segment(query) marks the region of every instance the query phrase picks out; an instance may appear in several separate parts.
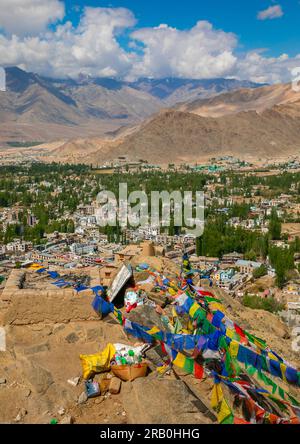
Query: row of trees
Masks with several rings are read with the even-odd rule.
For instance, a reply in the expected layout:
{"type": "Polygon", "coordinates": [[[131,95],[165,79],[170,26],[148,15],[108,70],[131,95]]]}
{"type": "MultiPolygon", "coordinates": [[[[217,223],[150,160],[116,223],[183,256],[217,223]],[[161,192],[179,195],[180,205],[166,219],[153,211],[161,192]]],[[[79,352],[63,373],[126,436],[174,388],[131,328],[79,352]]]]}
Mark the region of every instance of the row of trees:
{"type": "Polygon", "coordinates": [[[225,172],[221,174],[221,183],[230,185],[226,188],[235,188],[240,190],[241,194],[250,193],[254,185],[255,186],[261,186],[268,187],[271,194],[276,195],[283,193],[290,193],[291,185],[294,184],[298,184],[298,188],[294,192],[300,194],[300,172],[285,172],[281,174],[276,174],[268,176],[248,175],[244,175],[237,173],[231,173],[225,172]]]}
{"type": "MultiPolygon", "coordinates": [[[[277,215],[275,209],[271,214],[268,234],[263,234],[253,231],[245,230],[241,228],[234,228],[227,225],[227,216],[210,216],[206,222],[203,235],[196,239],[196,254],[199,256],[209,256],[221,258],[225,254],[234,251],[244,254],[246,259],[255,261],[259,258],[264,260],[268,257],[271,265],[276,270],[276,283],[279,288],[283,287],[287,280],[289,272],[295,268],[294,257],[296,253],[300,252],[300,239],[298,238],[286,248],[274,247],[271,241],[281,239],[281,222],[277,215]]],[[[258,278],[267,274],[267,267],[264,265],[256,270],[254,277],[258,278]]]]}
{"type": "Polygon", "coordinates": [[[269,242],[269,236],[261,234],[241,228],[235,228],[227,225],[227,218],[224,216],[218,216],[214,217],[210,217],[206,222],[203,235],[201,238],[197,239],[196,245],[197,249],[197,255],[202,256],[222,257],[223,255],[234,251],[247,255],[251,255],[253,260],[254,259],[259,256],[266,258],[268,254],[269,242]]]}
{"type": "Polygon", "coordinates": [[[66,220],[53,221],[49,224],[45,224],[41,222],[34,226],[33,227],[19,223],[13,224],[8,225],[5,231],[0,226],[0,241],[6,243],[10,242],[16,238],[21,238],[26,241],[30,241],[36,244],[40,244],[45,242],[44,235],[47,233],[52,233],[56,231],[63,233],[74,233],[75,228],[73,220],[69,219],[64,219],[66,220]]]}
{"type": "Polygon", "coordinates": [[[276,274],[276,284],[279,288],[283,288],[284,284],[286,283],[288,272],[295,268],[294,257],[295,252],[295,248],[293,245],[288,248],[284,248],[274,247],[270,248],[269,254],[269,258],[271,265],[275,268],[276,274]]]}

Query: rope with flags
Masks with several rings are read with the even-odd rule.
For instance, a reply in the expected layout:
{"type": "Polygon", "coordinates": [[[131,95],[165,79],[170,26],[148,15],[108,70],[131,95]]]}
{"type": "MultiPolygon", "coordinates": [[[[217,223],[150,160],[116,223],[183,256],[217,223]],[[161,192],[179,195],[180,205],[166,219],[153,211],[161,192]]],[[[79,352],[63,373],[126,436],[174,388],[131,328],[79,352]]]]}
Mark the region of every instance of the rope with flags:
{"type": "MultiPolygon", "coordinates": [[[[141,269],[148,272],[156,286],[163,292],[173,299],[177,316],[188,315],[190,322],[190,329],[180,333],[173,333],[162,330],[155,326],[151,328],[140,325],[127,319],[119,309],[105,299],[105,292],[103,286],[88,287],[80,285],[75,287],[75,291],[80,292],[89,288],[95,295],[92,305],[95,311],[105,317],[112,313],[127,333],[144,342],[154,344],[159,342],[166,359],[165,365],[175,365],[198,379],[204,379],[207,375],[214,378],[214,384],[211,396],[211,406],[217,413],[218,421],[223,424],[232,423],[282,423],[286,424],[295,423],[300,423],[300,405],[297,400],[279,386],[269,377],[265,373],[279,378],[291,385],[300,387],[300,373],[276,353],[269,348],[264,340],[256,337],[243,329],[225,315],[221,300],[216,298],[213,293],[186,283],[185,277],[181,275],[172,280],[168,279],[156,270],[144,265],[141,269]],[[224,395],[222,385],[230,391],[234,397],[240,399],[249,413],[248,420],[236,417],[224,395]],[[278,406],[282,416],[266,409],[261,404],[263,399],[269,399],[278,406]],[[272,389],[260,389],[248,380],[255,377],[272,389]],[[210,370],[206,364],[212,360],[219,362],[218,372],[210,370]],[[245,375],[249,376],[245,382],[245,375]],[[240,364],[245,367],[241,370],[240,364]]],[[[57,272],[47,271],[43,266],[31,268],[40,273],[47,273],[49,278],[56,280],[52,283],[61,289],[68,284],[57,272]]],[[[189,266],[185,264],[185,273],[189,266]]]]}

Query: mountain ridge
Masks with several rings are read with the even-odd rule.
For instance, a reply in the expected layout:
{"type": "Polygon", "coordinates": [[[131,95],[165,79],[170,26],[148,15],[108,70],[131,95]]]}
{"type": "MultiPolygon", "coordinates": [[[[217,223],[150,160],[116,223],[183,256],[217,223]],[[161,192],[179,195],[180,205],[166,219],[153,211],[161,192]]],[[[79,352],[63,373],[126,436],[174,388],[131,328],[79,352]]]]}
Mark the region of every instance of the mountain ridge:
{"type": "Polygon", "coordinates": [[[52,141],[65,136],[66,138],[96,136],[102,137],[123,127],[131,126],[139,123],[163,108],[173,106],[178,102],[210,97],[224,91],[231,90],[245,86],[250,86],[254,88],[260,86],[251,82],[231,79],[221,79],[201,80],[168,78],[162,79],[140,79],[133,82],[127,82],[115,79],[81,77],[77,80],[48,78],[34,73],[28,73],[17,67],[5,67],[7,91],[0,94],[0,143],[18,138],[25,141],[39,140],[44,141],[52,141]]]}
{"type": "Polygon", "coordinates": [[[33,141],[46,134],[48,142],[32,149],[35,154],[42,153],[44,161],[79,162],[102,164],[122,156],[134,161],[142,159],[151,163],[197,163],[222,155],[230,155],[254,162],[258,159],[284,158],[300,154],[300,93],[294,92],[289,84],[269,85],[252,88],[243,88],[217,93],[216,89],[240,84],[233,80],[194,81],[186,79],[141,79],[139,85],[130,86],[126,83],[113,79],[102,79],[82,78],[78,81],[41,78],[34,74],[27,74],[17,69],[12,71],[13,76],[10,80],[11,89],[8,94],[0,95],[0,116],[3,122],[0,126],[7,138],[12,130],[15,141],[22,130],[36,131],[37,137],[33,141]],[[187,97],[193,88],[202,98],[171,106],[167,102],[183,94],[187,97]],[[207,81],[210,89],[202,90],[207,81]],[[164,96],[164,101],[153,96],[164,96]]]}
{"type": "Polygon", "coordinates": [[[63,155],[62,160],[76,161],[76,157],[85,163],[103,164],[103,160],[112,161],[124,156],[130,161],[144,160],[154,164],[183,163],[199,163],[221,155],[230,155],[255,163],[261,159],[272,159],[276,158],[285,159],[291,156],[300,155],[300,102],[275,105],[258,112],[251,109],[232,114],[228,113],[218,117],[209,117],[175,109],[166,109],[147,119],[139,125],[117,134],[111,140],[97,139],[75,140],[64,143],[61,147],[57,147],[55,153],[57,157],[63,155]],[[89,145],[89,154],[83,159],[81,155],[84,145],[89,145]]]}
{"type": "Polygon", "coordinates": [[[243,111],[256,110],[254,111],[261,112],[274,106],[279,106],[300,101],[300,93],[293,91],[290,84],[278,84],[276,85],[269,85],[253,89],[247,89],[243,88],[235,91],[223,93],[216,96],[205,99],[200,99],[187,103],[178,105],[177,109],[206,117],[220,117],[228,114],[232,114],[243,111]]]}

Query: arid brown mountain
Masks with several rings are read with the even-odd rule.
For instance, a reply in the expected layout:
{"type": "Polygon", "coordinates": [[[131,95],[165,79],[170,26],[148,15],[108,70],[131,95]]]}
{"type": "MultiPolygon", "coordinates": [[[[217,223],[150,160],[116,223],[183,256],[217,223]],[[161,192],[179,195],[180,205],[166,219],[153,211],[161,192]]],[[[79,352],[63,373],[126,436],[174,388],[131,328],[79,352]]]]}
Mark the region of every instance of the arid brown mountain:
{"type": "MultiPolygon", "coordinates": [[[[231,155],[248,160],[271,159],[299,155],[300,151],[300,94],[293,91],[289,85],[275,85],[252,89],[243,89],[223,94],[204,100],[198,100],[173,109],[164,109],[138,124],[129,126],[124,125],[120,130],[107,129],[106,134],[99,137],[94,132],[92,137],[87,137],[83,130],[79,138],[62,137],[57,131],[54,136],[62,141],[54,145],[45,144],[34,148],[34,160],[41,151],[43,160],[93,163],[99,165],[124,155],[130,160],[145,160],[149,162],[163,164],[188,162],[192,163],[199,162],[222,155],[231,155]]],[[[80,124],[76,126],[76,118],[85,113],[84,109],[92,100],[97,101],[95,90],[94,96],[86,83],[80,86],[76,86],[67,99],[78,103],[72,116],[74,128],[81,128],[80,124]]],[[[34,88],[39,90],[39,100],[33,101],[30,109],[38,109],[39,118],[46,118],[41,109],[44,98],[50,92],[42,86],[34,84],[34,88]]],[[[60,112],[67,106],[65,98],[59,98],[57,92],[52,97],[52,105],[54,109],[60,99],[64,104],[52,114],[53,126],[55,126],[60,112]]],[[[29,100],[31,95],[30,85],[25,91],[29,100]]],[[[114,83],[109,87],[118,88],[114,83]]],[[[70,127],[66,122],[65,127],[70,127]]]]}
{"type": "Polygon", "coordinates": [[[180,101],[194,100],[198,98],[209,97],[218,93],[239,88],[244,86],[255,87],[259,85],[249,82],[242,82],[231,79],[196,80],[180,79],[162,79],[158,80],[142,79],[132,83],[105,78],[94,78],[82,77],[77,80],[67,79],[63,80],[47,78],[13,67],[6,69],[6,82],[7,90],[0,93],[0,142],[4,143],[8,141],[52,141],[58,139],[67,139],[78,137],[102,136],[116,131],[120,128],[140,123],[146,118],[164,108],[180,101]]]}
{"type": "Polygon", "coordinates": [[[300,93],[293,92],[291,84],[281,84],[277,85],[267,86],[255,89],[242,89],[232,92],[226,93],[207,99],[198,100],[183,104],[178,106],[178,110],[190,112],[205,117],[218,117],[230,114],[233,114],[244,111],[255,111],[260,112],[278,105],[293,105],[300,100],[300,93]]]}
{"type": "Polygon", "coordinates": [[[84,160],[90,163],[102,164],[106,160],[116,159],[120,156],[126,156],[131,160],[146,160],[151,163],[162,164],[188,162],[193,163],[198,162],[222,155],[231,155],[244,159],[248,159],[254,162],[263,159],[284,158],[300,154],[300,102],[298,94],[288,89],[286,85],[279,85],[273,87],[261,88],[254,91],[246,90],[221,95],[211,101],[215,106],[216,101],[225,108],[229,103],[235,104],[237,108],[251,108],[245,111],[225,112],[220,117],[206,117],[189,112],[174,110],[164,110],[129,131],[119,134],[112,140],[95,139],[91,140],[72,141],[57,148],[55,154],[59,156],[68,153],[74,161],[74,154],[78,155],[85,145],[89,146],[89,153],[84,160]],[[250,110],[256,103],[258,110],[250,110]]]}
{"type": "Polygon", "coordinates": [[[141,121],[161,108],[161,102],[151,95],[117,82],[107,82],[102,85],[98,79],[74,82],[70,80],[62,81],[46,79],[34,74],[24,72],[18,68],[7,68],[6,73],[6,80],[7,90],[0,93],[0,141],[9,141],[36,140],[47,141],[59,138],[66,138],[84,136],[102,135],[107,131],[112,131],[121,126],[141,121]]]}
{"type": "MultiPolygon", "coordinates": [[[[127,136],[117,145],[112,148],[109,154],[111,158],[127,155],[131,160],[143,159],[153,163],[192,162],[190,163],[200,162],[205,159],[221,155],[233,155],[241,158],[254,160],[295,155],[300,154],[300,118],[291,117],[283,107],[274,107],[259,114],[255,111],[241,112],[237,114],[216,118],[204,117],[177,111],[167,111],[159,114],[143,125],[135,132],[127,136]]],[[[97,154],[93,156],[93,161],[100,162],[103,154],[100,149],[97,154]]]]}
{"type": "Polygon", "coordinates": [[[188,113],[169,111],[161,113],[125,137],[112,140],[95,138],[83,139],[78,139],[63,143],[50,153],[47,159],[51,161],[85,162],[101,165],[107,161],[116,159],[120,156],[126,156],[130,161],[143,160],[157,164],[180,163],[186,162],[190,163],[201,162],[220,155],[231,155],[256,162],[260,159],[287,158],[287,156],[298,155],[300,151],[299,135],[300,121],[272,110],[264,112],[262,116],[255,112],[249,112],[241,113],[236,116],[227,116],[220,118],[205,118],[188,113]]]}

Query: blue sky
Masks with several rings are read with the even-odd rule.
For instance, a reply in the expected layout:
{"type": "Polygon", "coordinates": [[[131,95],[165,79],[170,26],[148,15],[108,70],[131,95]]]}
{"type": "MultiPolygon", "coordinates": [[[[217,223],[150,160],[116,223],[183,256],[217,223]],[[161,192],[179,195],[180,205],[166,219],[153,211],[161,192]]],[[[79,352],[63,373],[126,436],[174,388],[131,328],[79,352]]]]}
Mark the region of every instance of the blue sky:
{"type": "Polygon", "coordinates": [[[0,0],[0,66],[18,66],[25,70],[59,78],[76,77],[82,74],[100,77],[111,77],[128,80],[144,77],[156,78],[169,77],[194,78],[198,79],[219,77],[244,79],[260,82],[276,83],[292,81],[294,70],[300,67],[300,0],[253,0],[249,1],[217,0],[66,0],[0,0]]]}
{"type": "Polygon", "coordinates": [[[95,7],[124,7],[133,11],[138,21],[137,27],[152,27],[164,23],[179,29],[189,29],[199,20],[208,20],[216,27],[228,32],[233,32],[238,35],[240,43],[240,50],[250,50],[258,48],[266,48],[271,56],[277,56],[284,52],[292,56],[300,53],[300,0],[283,0],[276,2],[261,0],[242,1],[238,0],[150,0],[111,0],[107,1],[91,0],[66,0],[67,17],[76,23],[79,17],[76,7],[90,6],[95,7]],[[257,12],[279,3],[285,15],[279,19],[261,21],[257,19],[257,12]]]}

